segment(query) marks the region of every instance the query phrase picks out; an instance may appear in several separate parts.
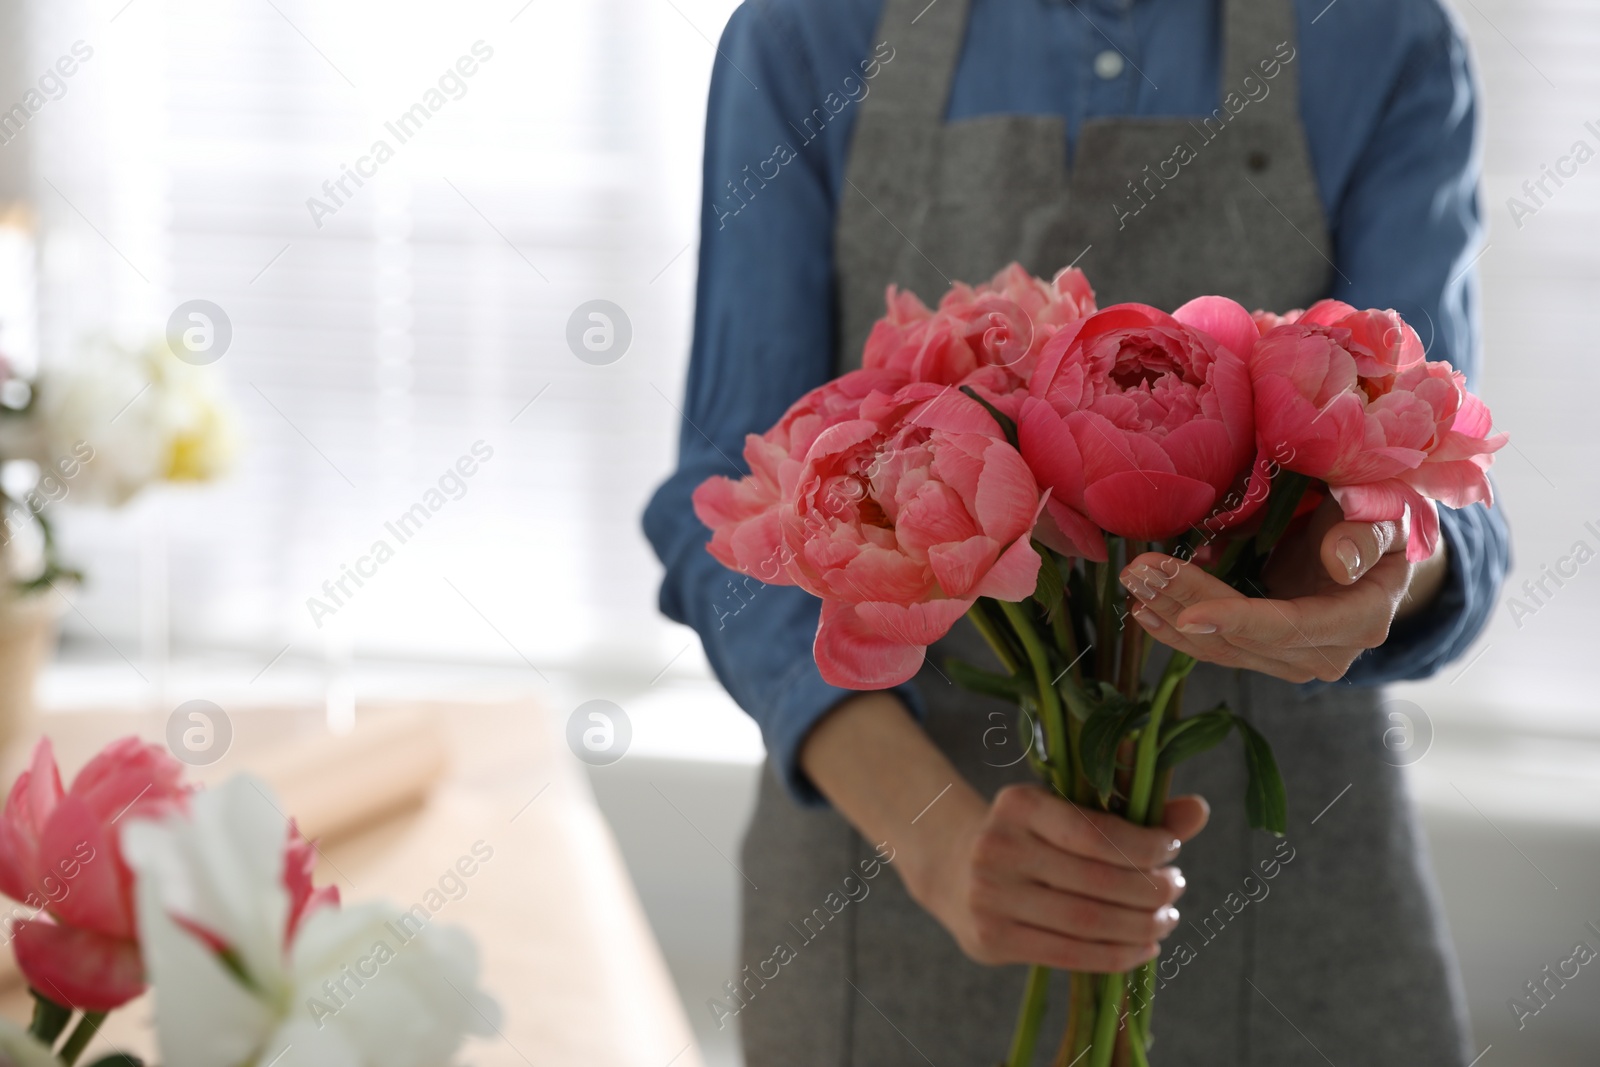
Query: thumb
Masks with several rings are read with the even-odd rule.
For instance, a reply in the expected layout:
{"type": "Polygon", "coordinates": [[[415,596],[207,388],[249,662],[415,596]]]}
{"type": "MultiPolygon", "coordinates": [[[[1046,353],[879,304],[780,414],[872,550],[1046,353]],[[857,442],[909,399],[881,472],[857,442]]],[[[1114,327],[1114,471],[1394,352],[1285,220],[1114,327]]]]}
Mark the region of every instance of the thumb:
{"type": "Polygon", "coordinates": [[[1382,556],[1398,548],[1403,549],[1407,539],[1406,521],[1402,519],[1376,522],[1342,521],[1333,524],[1324,534],[1320,551],[1321,561],[1330,577],[1341,585],[1352,585],[1371,569],[1382,556]]]}

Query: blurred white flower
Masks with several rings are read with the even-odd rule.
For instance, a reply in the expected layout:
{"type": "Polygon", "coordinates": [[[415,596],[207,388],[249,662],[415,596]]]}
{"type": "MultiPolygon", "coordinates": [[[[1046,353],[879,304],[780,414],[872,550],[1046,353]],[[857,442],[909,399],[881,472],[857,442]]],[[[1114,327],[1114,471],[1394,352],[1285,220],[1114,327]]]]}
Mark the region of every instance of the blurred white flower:
{"type": "Polygon", "coordinates": [[[85,344],[71,360],[43,367],[33,386],[35,402],[24,418],[10,418],[0,441],[0,454],[9,459],[28,458],[48,470],[70,457],[82,458],[85,443],[94,455],[71,479],[71,496],[98,503],[119,505],[155,481],[204,481],[221,475],[232,460],[237,437],[232,418],[219,393],[217,371],[179,361],[160,339],[137,351],[99,337],[85,344]]]}
{"type": "Polygon", "coordinates": [[[0,1067],[60,1067],[60,1062],[47,1047],[8,1020],[0,1019],[0,1067]]]}
{"type": "Polygon", "coordinates": [[[284,875],[284,820],[265,786],[246,775],[194,796],[188,815],[133,823],[123,833],[124,853],[135,873],[139,934],[156,999],[156,1026],[163,1067],[215,1067],[219,1064],[290,1067],[444,1067],[467,1033],[489,1034],[499,1025],[499,1007],[477,987],[476,947],[462,930],[418,922],[389,903],[313,907],[296,926],[284,875]]]}

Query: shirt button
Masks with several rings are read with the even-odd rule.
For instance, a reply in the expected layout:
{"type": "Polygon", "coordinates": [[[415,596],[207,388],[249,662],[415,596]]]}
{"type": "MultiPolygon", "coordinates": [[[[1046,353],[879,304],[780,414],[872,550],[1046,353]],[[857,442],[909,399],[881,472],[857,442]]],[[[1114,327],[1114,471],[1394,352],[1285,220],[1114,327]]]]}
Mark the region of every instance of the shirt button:
{"type": "Polygon", "coordinates": [[[1102,79],[1109,80],[1117,78],[1124,70],[1124,59],[1118,51],[1108,49],[1097,54],[1093,61],[1093,68],[1096,75],[1102,79]]]}

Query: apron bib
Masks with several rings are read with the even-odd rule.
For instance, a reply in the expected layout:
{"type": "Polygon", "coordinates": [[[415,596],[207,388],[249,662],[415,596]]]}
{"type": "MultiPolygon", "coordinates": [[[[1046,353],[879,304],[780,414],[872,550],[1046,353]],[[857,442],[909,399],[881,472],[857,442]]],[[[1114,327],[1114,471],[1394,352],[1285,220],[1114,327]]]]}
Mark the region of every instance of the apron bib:
{"type": "MultiPolygon", "coordinates": [[[[1041,277],[1076,259],[1094,283],[1100,307],[1133,299],[1170,309],[1201,293],[1221,293],[1251,308],[1305,307],[1328,292],[1331,251],[1298,111],[1296,66],[1281,61],[1296,39],[1290,0],[1225,0],[1220,117],[1088,119],[1082,127],[1069,173],[1061,117],[994,114],[947,124],[944,117],[967,22],[968,0],[886,0],[877,36],[896,45],[857,118],[835,230],[840,372],[854,367],[891,281],[934,303],[952,280],[982,281],[1014,259],[1041,277]],[[1264,80],[1258,63],[1276,59],[1278,74],[1264,80]]],[[[1202,793],[1214,809],[1210,825],[1179,858],[1188,881],[1179,928],[1162,946],[1150,1061],[1158,1067],[1357,1063],[1370,1067],[1463,1067],[1471,1058],[1459,980],[1411,803],[1382,739],[1387,724],[1376,690],[1330,687],[1311,693],[1273,678],[1201,664],[1186,683],[1187,710],[1227,703],[1271,739],[1290,794],[1289,832],[1281,842],[1248,828],[1243,808],[1245,767],[1235,739],[1178,768],[1173,791],[1202,793]]],[[[1026,971],[973,964],[888,871],[868,879],[876,853],[836,812],[795,807],[769,765],[741,856],[753,888],[744,893],[738,1003],[747,1067],[886,1067],[899,1064],[980,1067],[1004,1058],[1026,971]]],[[[947,655],[998,669],[966,620],[932,648],[916,682],[927,706],[926,732],[982,794],[1031,778],[1016,731],[1014,706],[957,689],[939,668],[947,655]]],[[[1057,976],[1037,1060],[1046,1063],[1065,1024],[1065,975],[1057,976]]]]}

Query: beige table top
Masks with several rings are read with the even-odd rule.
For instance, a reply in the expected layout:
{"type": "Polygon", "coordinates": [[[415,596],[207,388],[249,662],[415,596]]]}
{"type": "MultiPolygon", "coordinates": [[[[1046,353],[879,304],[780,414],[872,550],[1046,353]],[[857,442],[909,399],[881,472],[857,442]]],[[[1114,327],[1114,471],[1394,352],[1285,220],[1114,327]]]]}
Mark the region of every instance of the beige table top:
{"type": "MultiPolygon", "coordinates": [[[[202,775],[211,780],[245,768],[259,770],[281,794],[285,808],[329,806],[341,779],[368,779],[367,793],[405,777],[438,780],[407,807],[355,832],[321,840],[317,883],[337,882],[346,901],[385,897],[405,908],[418,901],[480,840],[494,850],[461,894],[438,911],[436,921],[463,926],[474,936],[481,954],[482,984],[499,1001],[504,1015],[499,1037],[470,1040],[456,1059],[476,1067],[571,1065],[602,1067],[702,1067],[692,1033],[610,832],[593,802],[586,780],[547,716],[531,704],[359,710],[356,735],[425,718],[438,726],[423,745],[411,729],[409,754],[374,756],[331,768],[318,752],[338,749],[340,740],[323,734],[319,714],[303,709],[229,711],[236,735],[227,755],[202,775]],[[310,757],[285,762],[286,741],[310,757]],[[428,769],[428,753],[442,748],[440,766],[428,769]]],[[[51,714],[45,721],[68,777],[88,753],[113,737],[133,733],[159,739],[162,724],[124,713],[51,714]]],[[[82,1063],[117,1048],[152,1057],[149,995],[114,1014],[82,1063]]],[[[25,990],[14,985],[0,996],[0,1014],[21,1023],[30,1008],[25,990]]]]}

